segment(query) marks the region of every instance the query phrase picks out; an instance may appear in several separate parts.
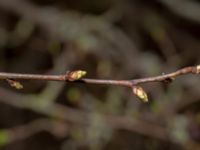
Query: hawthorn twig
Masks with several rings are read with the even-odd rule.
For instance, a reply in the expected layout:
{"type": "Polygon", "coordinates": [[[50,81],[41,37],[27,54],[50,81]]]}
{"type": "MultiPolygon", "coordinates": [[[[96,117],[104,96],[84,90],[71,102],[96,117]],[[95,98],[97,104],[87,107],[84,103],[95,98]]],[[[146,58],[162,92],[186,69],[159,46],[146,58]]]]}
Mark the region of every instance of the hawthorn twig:
{"type": "MultiPolygon", "coordinates": [[[[10,80],[40,80],[57,81],[76,82],[88,84],[94,84],[113,85],[124,86],[128,87],[132,89],[134,94],[143,101],[146,102],[148,101],[148,97],[145,91],[142,87],[141,87],[137,85],[142,84],[150,82],[157,82],[172,81],[177,77],[181,75],[190,74],[199,74],[200,72],[200,65],[196,66],[186,67],[178,70],[174,72],[167,74],[163,74],[158,76],[129,80],[119,80],[101,79],[97,79],[83,78],[83,76],[87,73],[84,71],[79,70],[75,71],[69,71],[66,73],[62,75],[51,75],[31,74],[10,73],[0,72],[0,79],[9,81],[10,80]]],[[[19,82],[12,81],[12,85],[11,86],[18,88],[18,86],[22,87],[19,82]]]]}
{"type": "Polygon", "coordinates": [[[200,65],[197,66],[187,67],[183,68],[171,73],[167,74],[163,74],[158,76],[143,78],[139,79],[127,80],[106,80],[92,79],[88,79],[84,78],[80,80],[84,82],[84,83],[101,84],[108,84],[115,85],[128,86],[129,88],[129,86],[133,87],[132,86],[144,83],[153,82],[162,82],[168,80],[168,79],[173,80],[177,77],[181,75],[193,73],[191,74],[199,74],[200,72],[200,65]]]}
{"type": "Polygon", "coordinates": [[[200,65],[195,66],[187,67],[186,67],[178,70],[174,72],[167,74],[163,74],[158,76],[145,78],[132,80],[133,83],[136,84],[140,84],[150,82],[161,82],[165,81],[169,79],[169,80],[173,80],[177,77],[181,75],[190,74],[199,74],[200,72],[200,65]]]}
{"type": "Polygon", "coordinates": [[[169,79],[173,80],[177,77],[181,75],[190,74],[190,73],[195,74],[199,74],[200,72],[200,65],[196,66],[188,67],[183,68],[171,73],[167,74],[163,74],[158,76],[143,78],[139,79],[127,80],[119,80],[101,79],[97,79],[81,78],[77,80],[71,81],[69,79],[69,75],[68,73],[61,75],[51,75],[33,74],[28,74],[14,73],[10,73],[0,72],[0,80],[8,79],[21,80],[39,80],[58,81],[77,82],[89,84],[98,84],[111,85],[115,85],[131,87],[139,84],[151,82],[161,82],[165,81],[169,79]]]}

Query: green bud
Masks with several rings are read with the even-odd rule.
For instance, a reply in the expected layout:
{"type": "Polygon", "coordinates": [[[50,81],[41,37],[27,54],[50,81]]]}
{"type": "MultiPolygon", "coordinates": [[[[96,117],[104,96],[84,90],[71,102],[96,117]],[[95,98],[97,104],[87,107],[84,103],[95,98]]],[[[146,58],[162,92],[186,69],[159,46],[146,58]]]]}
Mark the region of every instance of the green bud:
{"type": "Polygon", "coordinates": [[[133,94],[137,96],[138,98],[144,102],[148,102],[148,97],[146,93],[142,87],[138,86],[134,86],[133,89],[133,94]]]}
{"type": "Polygon", "coordinates": [[[197,65],[196,68],[196,73],[199,74],[200,74],[200,65],[197,65]]]}
{"type": "Polygon", "coordinates": [[[10,86],[15,88],[19,90],[19,89],[23,89],[23,85],[19,82],[14,80],[8,79],[7,78],[7,82],[11,85],[10,86]]]}
{"type": "Polygon", "coordinates": [[[72,71],[68,73],[68,75],[67,79],[70,81],[75,81],[80,79],[87,74],[87,72],[82,70],[78,70],[76,71],[72,71]]]}

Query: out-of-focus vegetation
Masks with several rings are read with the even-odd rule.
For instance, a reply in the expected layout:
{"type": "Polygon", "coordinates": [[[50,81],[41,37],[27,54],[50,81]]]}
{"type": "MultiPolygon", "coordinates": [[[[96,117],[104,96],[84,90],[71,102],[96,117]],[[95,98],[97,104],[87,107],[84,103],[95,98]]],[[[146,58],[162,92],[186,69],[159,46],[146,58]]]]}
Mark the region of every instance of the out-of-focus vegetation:
{"type": "MultiPolygon", "coordinates": [[[[93,78],[120,79],[131,79],[157,75],[175,70],[184,66],[199,64],[200,48],[200,2],[196,0],[81,0],[0,0],[0,71],[7,72],[57,74],[64,73],[68,70],[82,69],[87,71],[87,76],[93,78]]],[[[130,150],[134,149],[141,150],[180,150],[184,149],[191,150],[200,149],[200,76],[189,75],[179,78],[170,84],[154,83],[145,84],[144,88],[148,92],[150,103],[142,103],[125,88],[120,87],[77,84],[58,82],[28,81],[21,82],[25,87],[21,90],[12,89],[5,81],[1,81],[0,94],[0,149],[11,150],[89,150],[130,150]]]]}

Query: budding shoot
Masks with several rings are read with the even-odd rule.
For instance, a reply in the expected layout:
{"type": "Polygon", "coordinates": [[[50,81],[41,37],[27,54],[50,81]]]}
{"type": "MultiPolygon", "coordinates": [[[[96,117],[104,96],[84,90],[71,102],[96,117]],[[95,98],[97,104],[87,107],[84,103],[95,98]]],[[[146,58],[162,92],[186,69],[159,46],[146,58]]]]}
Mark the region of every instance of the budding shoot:
{"type": "Polygon", "coordinates": [[[70,81],[75,81],[80,79],[86,75],[87,73],[87,72],[82,70],[78,70],[76,71],[72,71],[67,74],[67,79],[70,81]]]}
{"type": "Polygon", "coordinates": [[[138,98],[144,102],[148,102],[148,98],[147,94],[142,87],[138,86],[134,86],[133,89],[133,94],[137,96],[138,98]]]}

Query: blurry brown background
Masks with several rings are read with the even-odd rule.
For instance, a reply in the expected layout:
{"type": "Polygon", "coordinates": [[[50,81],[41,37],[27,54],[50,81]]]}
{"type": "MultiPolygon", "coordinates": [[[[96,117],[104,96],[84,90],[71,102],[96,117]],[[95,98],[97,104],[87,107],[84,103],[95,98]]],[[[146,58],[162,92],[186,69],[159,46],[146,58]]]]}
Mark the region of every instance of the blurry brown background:
{"type": "MultiPolygon", "coordinates": [[[[182,67],[200,63],[200,0],[194,0],[75,0],[0,0],[0,71],[7,72],[49,74],[61,74],[68,70],[82,69],[88,72],[87,77],[94,78],[117,79],[130,79],[146,77],[170,72],[182,67]]],[[[0,94],[0,149],[7,150],[122,150],[180,150],[184,149],[191,150],[200,149],[200,76],[188,75],[179,78],[171,84],[157,83],[150,83],[143,86],[148,93],[151,102],[144,104],[133,95],[130,90],[122,87],[95,85],[73,84],[58,82],[30,81],[23,81],[24,89],[18,90],[11,88],[5,81],[1,81],[0,94]]]]}

